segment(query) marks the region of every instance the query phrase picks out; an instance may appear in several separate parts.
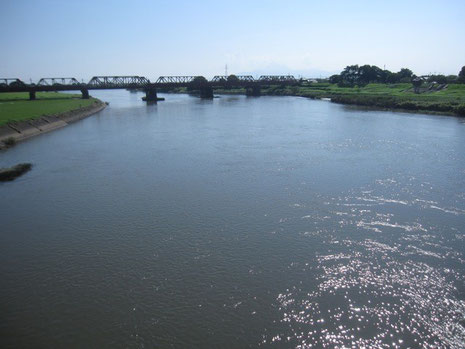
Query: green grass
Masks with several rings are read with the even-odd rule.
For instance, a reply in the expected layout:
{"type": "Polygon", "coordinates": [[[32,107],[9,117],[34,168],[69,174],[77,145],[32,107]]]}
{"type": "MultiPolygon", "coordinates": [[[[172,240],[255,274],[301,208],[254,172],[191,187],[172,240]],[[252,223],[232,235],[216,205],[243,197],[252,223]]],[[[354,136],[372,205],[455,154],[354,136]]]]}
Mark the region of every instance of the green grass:
{"type": "Polygon", "coordinates": [[[278,93],[289,92],[296,92],[300,95],[322,96],[329,97],[336,95],[367,95],[376,96],[376,95],[411,98],[421,100],[427,99],[448,100],[455,100],[465,102],[465,84],[451,84],[445,89],[440,91],[415,94],[412,90],[412,85],[408,83],[390,84],[371,84],[361,87],[339,87],[335,84],[323,83],[315,83],[305,86],[280,88],[278,85],[263,89],[263,92],[274,92],[278,93]]]}
{"type": "Polygon", "coordinates": [[[15,121],[20,121],[37,118],[46,115],[53,115],[74,110],[91,105],[97,101],[95,98],[86,99],[81,99],[79,95],[51,92],[38,92],[36,95],[36,100],[29,100],[29,93],[0,93],[0,125],[15,121]]]}

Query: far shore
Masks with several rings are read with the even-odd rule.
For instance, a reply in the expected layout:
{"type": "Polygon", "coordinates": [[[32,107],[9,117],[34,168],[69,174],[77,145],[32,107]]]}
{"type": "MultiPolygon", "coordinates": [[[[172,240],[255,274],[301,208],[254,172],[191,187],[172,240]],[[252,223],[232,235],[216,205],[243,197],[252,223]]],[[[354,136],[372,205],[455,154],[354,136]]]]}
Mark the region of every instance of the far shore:
{"type": "MultiPolygon", "coordinates": [[[[261,89],[261,96],[293,96],[329,100],[335,103],[356,106],[378,110],[456,116],[465,117],[465,84],[453,84],[447,85],[440,90],[434,90],[434,84],[430,84],[431,90],[421,93],[414,93],[411,84],[407,83],[388,84],[372,83],[365,86],[345,87],[340,87],[335,84],[321,83],[310,83],[300,86],[269,86],[261,89]]],[[[223,95],[221,94],[242,95],[246,94],[246,88],[233,88],[231,89],[215,89],[214,94],[223,95]]],[[[190,93],[185,87],[162,91],[166,93],[190,93]]]]}

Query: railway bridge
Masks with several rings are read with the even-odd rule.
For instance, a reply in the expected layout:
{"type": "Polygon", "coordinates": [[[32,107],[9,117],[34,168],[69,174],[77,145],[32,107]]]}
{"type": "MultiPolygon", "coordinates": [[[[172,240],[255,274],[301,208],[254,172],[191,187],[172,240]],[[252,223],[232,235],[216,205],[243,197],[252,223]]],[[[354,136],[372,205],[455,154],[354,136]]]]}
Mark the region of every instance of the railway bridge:
{"type": "Polygon", "coordinates": [[[148,102],[155,102],[159,100],[157,93],[157,89],[168,89],[180,87],[186,87],[190,89],[200,91],[200,98],[213,98],[213,90],[216,88],[228,89],[233,88],[245,88],[247,95],[259,96],[261,88],[265,86],[276,85],[286,86],[293,85],[298,85],[302,82],[291,75],[264,75],[256,79],[249,75],[231,75],[227,76],[215,76],[209,80],[202,76],[160,76],[154,83],[145,77],[137,76],[96,76],[91,79],[87,83],[81,82],[74,78],[42,78],[36,83],[26,83],[17,78],[0,78],[0,93],[5,92],[28,92],[31,100],[36,99],[36,92],[57,91],[81,91],[83,100],[89,98],[89,90],[120,89],[137,89],[145,91],[146,95],[143,99],[148,102]]]}

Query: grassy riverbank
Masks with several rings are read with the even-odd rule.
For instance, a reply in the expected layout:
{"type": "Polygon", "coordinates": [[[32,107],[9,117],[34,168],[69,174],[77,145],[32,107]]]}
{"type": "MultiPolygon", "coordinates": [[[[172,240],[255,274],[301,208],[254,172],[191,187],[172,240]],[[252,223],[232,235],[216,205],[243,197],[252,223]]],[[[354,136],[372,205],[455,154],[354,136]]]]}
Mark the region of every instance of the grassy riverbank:
{"type": "MultiPolygon", "coordinates": [[[[427,91],[428,85],[423,86],[421,93],[414,93],[411,83],[386,84],[374,83],[361,87],[340,87],[336,84],[324,83],[309,83],[303,86],[271,86],[261,89],[261,95],[295,96],[299,96],[311,98],[330,98],[333,102],[345,104],[349,104],[373,107],[383,109],[403,110],[407,111],[435,113],[453,115],[465,115],[465,84],[451,84],[446,87],[436,91],[434,84],[431,90],[427,91]]],[[[243,89],[229,89],[215,90],[215,94],[245,94],[247,90],[243,89]]],[[[171,91],[179,93],[187,92],[186,89],[181,88],[171,91]]]]}
{"type": "Polygon", "coordinates": [[[414,93],[412,85],[408,83],[390,84],[371,84],[361,87],[339,87],[335,84],[325,83],[313,83],[306,86],[300,86],[280,87],[276,86],[261,90],[263,95],[292,95],[313,98],[331,98],[332,102],[368,106],[389,109],[398,109],[422,112],[434,112],[448,114],[465,115],[465,84],[451,84],[444,88],[439,90],[435,90],[433,85],[429,92],[425,86],[423,93],[414,93]]]}
{"type": "Polygon", "coordinates": [[[81,99],[81,95],[70,94],[51,92],[38,92],[36,95],[36,100],[30,101],[28,93],[0,93],[0,125],[15,121],[21,121],[38,118],[47,115],[55,115],[71,111],[90,106],[99,101],[94,98],[86,99],[81,99]]]}

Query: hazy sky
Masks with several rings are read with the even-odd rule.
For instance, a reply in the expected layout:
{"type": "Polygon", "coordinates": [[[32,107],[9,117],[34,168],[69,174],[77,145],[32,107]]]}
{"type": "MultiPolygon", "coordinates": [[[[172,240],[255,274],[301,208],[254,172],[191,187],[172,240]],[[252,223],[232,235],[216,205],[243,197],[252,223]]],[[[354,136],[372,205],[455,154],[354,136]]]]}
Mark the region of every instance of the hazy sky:
{"type": "Polygon", "coordinates": [[[349,64],[373,64],[394,71],[406,66],[419,75],[433,72],[456,75],[465,63],[465,0],[407,0],[365,1],[361,0],[339,1],[285,0],[277,1],[243,0],[229,1],[148,1],[130,0],[124,1],[74,0],[0,0],[0,77],[19,77],[26,80],[44,77],[73,77],[86,80],[95,75],[142,75],[152,79],[162,75],[204,75],[208,77],[223,74],[226,63],[230,74],[248,73],[301,74],[308,76],[325,76],[340,71],[349,64]]]}

